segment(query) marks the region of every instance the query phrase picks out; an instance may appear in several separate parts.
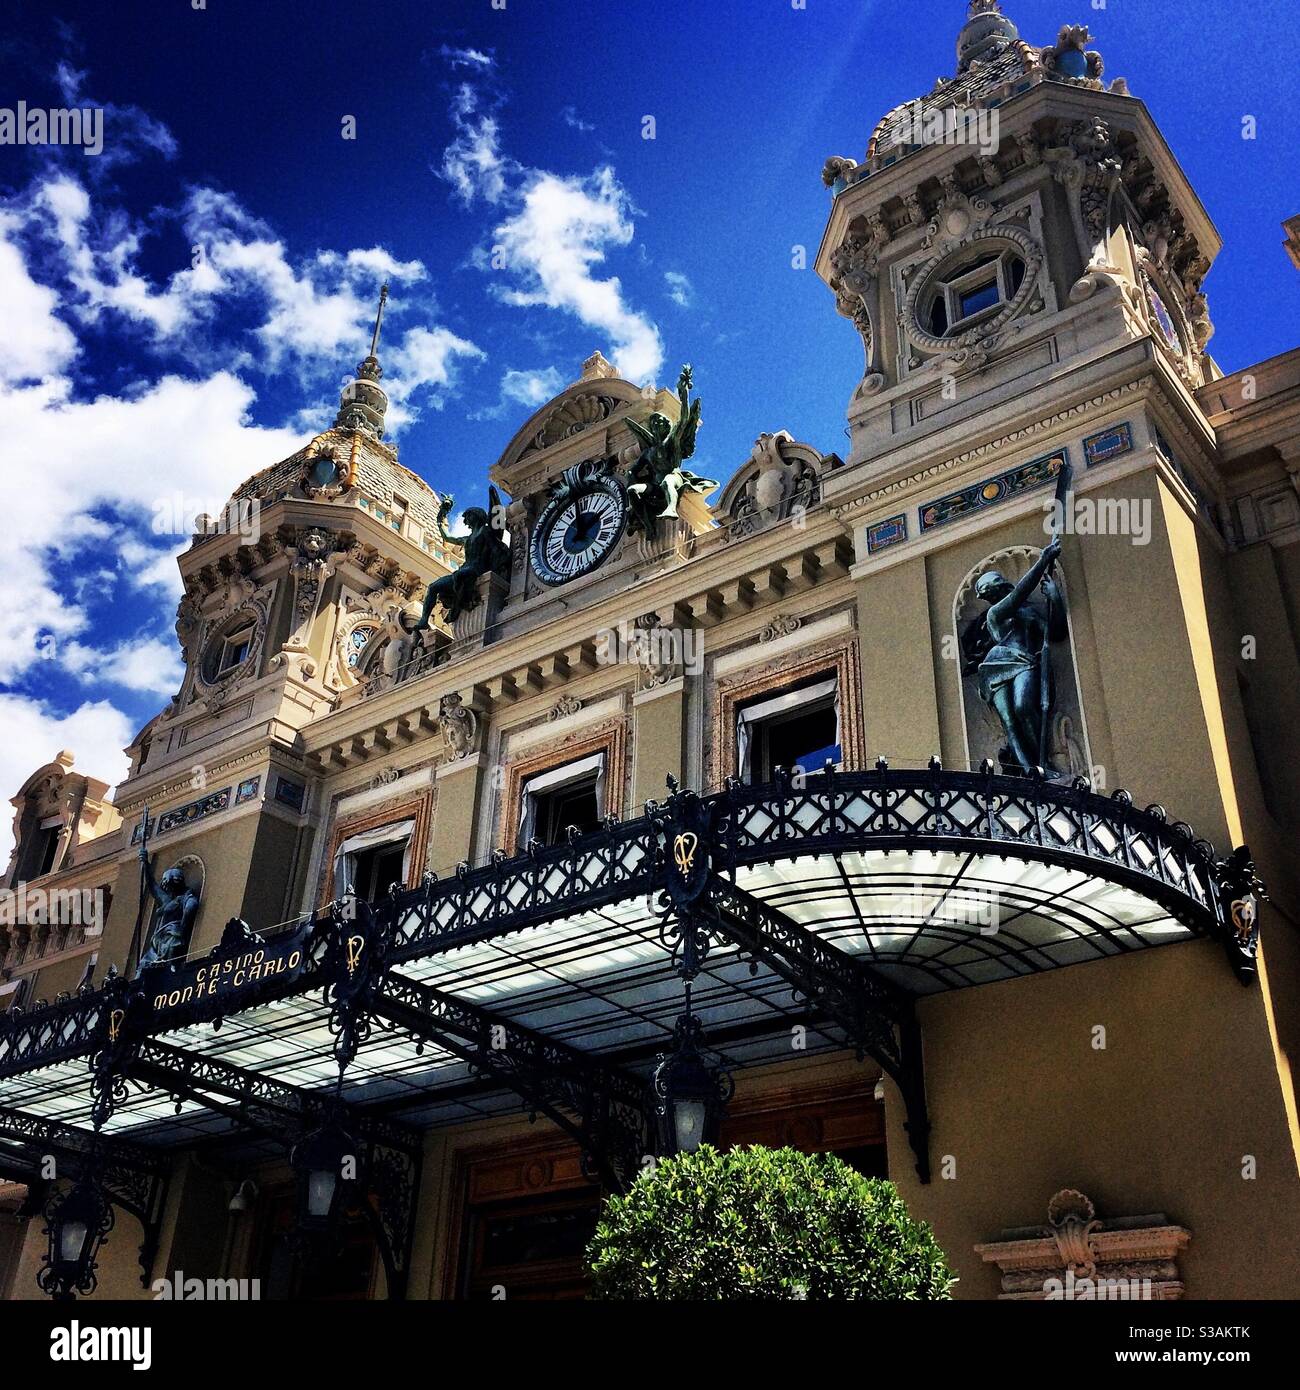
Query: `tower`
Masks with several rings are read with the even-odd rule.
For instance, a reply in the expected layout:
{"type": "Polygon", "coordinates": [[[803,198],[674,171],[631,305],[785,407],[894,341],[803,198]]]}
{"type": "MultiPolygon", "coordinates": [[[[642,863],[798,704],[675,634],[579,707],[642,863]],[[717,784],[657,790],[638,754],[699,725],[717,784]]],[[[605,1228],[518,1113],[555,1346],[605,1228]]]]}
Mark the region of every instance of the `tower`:
{"type": "MultiPolygon", "coordinates": [[[[302,754],[302,730],[341,705],[363,701],[394,679],[394,666],[411,652],[410,633],[425,585],[458,563],[445,540],[444,519],[452,504],[399,462],[396,446],[384,440],[387,397],[380,383],[379,336],[389,288],[383,286],[368,352],[343,390],[335,422],[292,455],[256,473],[238,487],[218,517],[199,517],[190,547],[178,558],[184,587],[175,625],[186,667],[181,686],[165,710],[146,726],[131,745],[131,774],[118,790],[116,805],[139,839],[142,809],[149,806],[160,867],[185,862],[194,881],[208,884],[191,949],[210,948],[231,916],[274,922],[290,915],[302,890],[313,826],[321,814],[316,777],[302,754]],[[220,876],[204,873],[217,860],[224,866],[220,876]]],[[[130,925],[120,913],[108,925],[103,962],[124,962],[130,925]]],[[[131,858],[118,871],[122,902],[136,901],[138,869],[131,858]]]]}
{"type": "Polygon", "coordinates": [[[1104,63],[1083,26],[1064,25],[1053,43],[1039,48],[1025,41],[996,0],[973,0],[957,40],[955,72],[929,92],[888,112],[874,127],[863,162],[834,157],[823,172],[834,198],[816,267],[863,338],[866,366],[848,407],[852,463],[866,462],[879,471],[911,458],[940,430],[953,437],[974,434],[991,411],[1001,419],[1030,414],[1066,389],[1082,400],[1099,388],[1154,371],[1167,407],[1187,414],[1193,392],[1217,372],[1205,349],[1212,330],[1201,285],[1219,248],[1219,237],[1147,110],[1122,79],[1104,80],[1104,63]]]}

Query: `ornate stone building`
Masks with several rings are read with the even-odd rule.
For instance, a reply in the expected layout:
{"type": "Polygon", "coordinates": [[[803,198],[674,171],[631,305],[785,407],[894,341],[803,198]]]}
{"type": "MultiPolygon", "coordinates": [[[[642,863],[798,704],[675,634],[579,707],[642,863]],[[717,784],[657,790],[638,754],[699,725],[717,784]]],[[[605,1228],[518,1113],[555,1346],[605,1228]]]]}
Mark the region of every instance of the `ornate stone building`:
{"type": "Polygon", "coordinates": [[[1295,1297],[1299,1190],[1295,1093],[1300,648],[1300,350],[1225,376],[1212,359],[1206,283],[1220,239],[1148,112],[1073,26],[1035,47],[992,0],[972,0],[951,78],[880,120],[861,160],[828,160],[829,213],[816,268],[864,343],[844,459],[776,431],[716,491],[687,470],[698,412],[688,372],[673,390],[638,390],[597,354],[505,446],[461,537],[445,529],[452,504],[403,467],[384,437],[385,397],[374,343],[329,430],[250,480],[181,558],[183,686],[131,745],[131,773],[111,798],[62,754],[20,791],[9,890],[78,886],[112,897],[101,932],[0,924],[0,1207],[0,1288],[31,1298],[65,1182],[43,1180],[39,1156],[112,1199],[117,1224],[98,1256],[98,1292],[126,1296],[170,1272],[262,1280],[263,1296],[561,1297],[582,1291],[580,1254],[599,1195],[673,1143],[697,1101],[722,1139],[826,1149],[894,1182],[948,1250],[962,1297],[1052,1297],[1081,1280],[1136,1280],[1149,1297],[1295,1297]],[[342,1253],[303,1258],[297,1193],[332,1141],[361,1154],[360,1174],[333,1214],[342,1253]],[[736,1089],[726,1106],[673,1092],[671,1061],[693,1027],[736,1089]]]}

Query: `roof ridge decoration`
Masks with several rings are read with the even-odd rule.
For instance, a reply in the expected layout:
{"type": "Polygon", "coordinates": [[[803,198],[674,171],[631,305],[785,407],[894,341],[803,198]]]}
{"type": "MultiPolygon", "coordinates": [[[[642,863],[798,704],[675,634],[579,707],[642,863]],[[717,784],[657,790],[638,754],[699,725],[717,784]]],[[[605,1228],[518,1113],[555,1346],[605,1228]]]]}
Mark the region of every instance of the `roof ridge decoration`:
{"type": "MultiPolygon", "coordinates": [[[[1030,87],[1048,81],[1105,91],[1101,53],[1085,47],[1092,37],[1085,25],[1062,25],[1054,43],[1041,48],[1022,40],[1014,22],[1001,10],[999,0],[970,0],[967,19],[957,38],[955,74],[939,77],[929,92],[895,106],[878,121],[869,140],[863,165],[839,155],[827,160],[822,172],[823,182],[837,194],[850,184],[890,165],[932,142],[928,135],[918,140],[918,133],[930,125],[940,125],[962,112],[991,110],[1030,87]]],[[[1118,95],[1130,95],[1126,80],[1117,77],[1107,89],[1118,95]]]]}

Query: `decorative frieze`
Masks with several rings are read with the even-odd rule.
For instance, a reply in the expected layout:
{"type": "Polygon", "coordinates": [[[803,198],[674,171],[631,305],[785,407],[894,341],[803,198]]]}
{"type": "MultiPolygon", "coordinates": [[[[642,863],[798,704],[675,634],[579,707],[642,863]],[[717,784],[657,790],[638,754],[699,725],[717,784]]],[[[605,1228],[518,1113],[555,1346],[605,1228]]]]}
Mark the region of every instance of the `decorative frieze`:
{"type": "Polygon", "coordinates": [[[1091,467],[1113,458],[1131,452],[1134,446],[1132,426],[1128,423],[1124,422],[1084,438],[1083,444],[1086,466],[1091,467]]]}
{"type": "MultiPolygon", "coordinates": [[[[162,813],[151,827],[151,839],[179,827],[186,826],[228,809],[232,799],[232,788],[228,786],[217,791],[210,792],[198,799],[162,813]]],[[[132,832],[131,845],[138,845],[141,835],[141,826],[137,823],[132,832]]]]}
{"type": "Polygon", "coordinates": [[[906,514],[900,514],[869,525],[866,530],[866,539],[868,554],[874,554],[906,541],[908,537],[908,526],[906,514]]]}
{"type": "Polygon", "coordinates": [[[1022,493],[1054,482],[1068,460],[1067,450],[1060,449],[947,495],[919,508],[920,530],[924,532],[960,519],[1022,493]]]}

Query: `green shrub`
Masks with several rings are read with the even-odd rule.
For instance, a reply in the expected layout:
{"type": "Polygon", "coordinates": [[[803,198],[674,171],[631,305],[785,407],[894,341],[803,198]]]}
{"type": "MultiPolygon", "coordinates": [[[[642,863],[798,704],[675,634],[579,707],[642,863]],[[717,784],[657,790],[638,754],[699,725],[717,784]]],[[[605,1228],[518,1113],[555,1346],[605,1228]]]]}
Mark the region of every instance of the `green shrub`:
{"type": "Polygon", "coordinates": [[[586,1255],[594,1299],[782,1300],[807,1299],[934,1300],[948,1298],[953,1282],[942,1251],[926,1223],[912,1218],[892,1182],[866,1178],[832,1155],[752,1147],[722,1152],[705,1145],[695,1152],[664,1160],[642,1175],[625,1196],[610,1196],[586,1255]]]}

